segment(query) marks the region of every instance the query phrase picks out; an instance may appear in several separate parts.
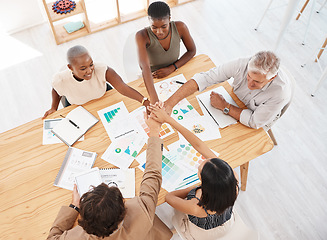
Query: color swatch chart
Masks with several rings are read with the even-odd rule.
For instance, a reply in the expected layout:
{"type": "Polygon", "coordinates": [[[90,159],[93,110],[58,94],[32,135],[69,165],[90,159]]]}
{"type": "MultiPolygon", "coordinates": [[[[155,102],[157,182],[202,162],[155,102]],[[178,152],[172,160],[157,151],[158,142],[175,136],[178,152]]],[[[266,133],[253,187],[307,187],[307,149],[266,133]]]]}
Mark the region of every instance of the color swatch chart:
{"type": "MultiPolygon", "coordinates": [[[[186,144],[181,144],[177,142],[174,143],[168,146],[169,151],[174,151],[174,149],[177,153],[176,162],[179,164],[181,164],[189,169],[193,171],[196,170],[197,172],[197,169],[201,163],[205,160],[205,157],[195,150],[192,145],[188,143],[186,144]]],[[[217,158],[220,155],[214,151],[212,151],[216,154],[217,158]]]]}
{"type": "MultiPolygon", "coordinates": [[[[173,158],[176,158],[176,155],[172,155],[169,151],[164,150],[162,157],[162,187],[168,191],[173,191],[179,184],[185,176],[184,172],[182,168],[175,164],[173,158]]],[[[146,160],[146,151],[143,151],[137,158],[137,160],[140,164],[139,168],[143,171],[145,170],[146,160]]]]}
{"type": "MultiPolygon", "coordinates": [[[[142,127],[148,136],[149,136],[149,129],[144,119],[144,115],[145,107],[141,107],[131,112],[131,114],[138,122],[142,127]]],[[[161,127],[161,129],[159,133],[159,137],[162,139],[174,133],[174,131],[172,127],[168,124],[167,123],[163,123],[161,127]]]]}

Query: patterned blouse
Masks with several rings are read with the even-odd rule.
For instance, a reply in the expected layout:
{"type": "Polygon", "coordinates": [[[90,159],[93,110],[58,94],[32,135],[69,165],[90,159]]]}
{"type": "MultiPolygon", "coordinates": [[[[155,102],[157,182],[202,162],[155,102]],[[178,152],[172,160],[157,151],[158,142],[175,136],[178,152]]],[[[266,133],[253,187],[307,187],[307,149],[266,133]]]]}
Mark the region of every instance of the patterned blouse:
{"type": "MultiPolygon", "coordinates": [[[[189,220],[194,224],[199,227],[208,230],[222,225],[231,218],[233,207],[230,207],[225,210],[222,214],[209,214],[204,206],[203,208],[207,214],[207,217],[200,218],[192,215],[188,215],[189,220]]],[[[200,202],[200,199],[196,197],[196,191],[202,187],[198,187],[193,189],[189,192],[187,196],[187,200],[194,198],[198,199],[200,202]]]]}

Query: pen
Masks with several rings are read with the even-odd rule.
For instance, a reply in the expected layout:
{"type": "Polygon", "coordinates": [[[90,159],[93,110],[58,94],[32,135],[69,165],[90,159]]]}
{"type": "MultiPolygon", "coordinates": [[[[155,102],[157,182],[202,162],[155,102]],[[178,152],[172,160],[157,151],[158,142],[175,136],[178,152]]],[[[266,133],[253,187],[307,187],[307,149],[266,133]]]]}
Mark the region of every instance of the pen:
{"type": "Polygon", "coordinates": [[[200,99],[199,97],[198,99],[200,103],[201,103],[208,113],[212,118],[218,126],[219,126],[218,122],[217,122],[210,112],[203,103],[200,99]]]}
{"type": "MultiPolygon", "coordinates": [[[[79,129],[79,126],[71,120],[67,118],[71,124],[77,128],[79,129]]],[[[61,117],[65,118],[67,117],[65,117],[62,115],[60,115],[61,117]]]]}
{"type": "Polygon", "coordinates": [[[175,83],[182,84],[183,86],[184,82],[178,81],[174,81],[175,83]]]}

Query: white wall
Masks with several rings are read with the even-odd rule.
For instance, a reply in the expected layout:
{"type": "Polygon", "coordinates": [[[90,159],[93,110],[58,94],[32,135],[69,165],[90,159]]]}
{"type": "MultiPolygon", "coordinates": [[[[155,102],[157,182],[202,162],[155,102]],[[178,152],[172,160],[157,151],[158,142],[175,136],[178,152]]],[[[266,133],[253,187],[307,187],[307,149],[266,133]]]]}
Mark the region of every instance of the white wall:
{"type": "Polygon", "coordinates": [[[10,34],[45,22],[46,19],[43,8],[43,4],[41,0],[9,0],[11,1],[4,0],[0,0],[0,32],[5,32],[10,34]]]}

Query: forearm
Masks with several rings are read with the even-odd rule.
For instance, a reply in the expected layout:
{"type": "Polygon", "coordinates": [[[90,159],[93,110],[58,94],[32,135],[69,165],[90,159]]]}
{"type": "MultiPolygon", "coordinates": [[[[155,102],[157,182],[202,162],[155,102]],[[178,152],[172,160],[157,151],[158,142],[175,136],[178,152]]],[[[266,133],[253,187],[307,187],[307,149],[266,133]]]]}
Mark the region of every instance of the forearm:
{"type": "Polygon", "coordinates": [[[159,136],[153,137],[153,136],[148,139],[146,154],[146,165],[145,170],[142,181],[140,187],[140,192],[139,197],[140,195],[141,200],[149,211],[150,217],[153,217],[158,198],[158,196],[161,186],[162,178],[161,174],[161,170],[162,148],[163,140],[158,137],[159,136]]]}
{"type": "Polygon", "coordinates": [[[182,56],[179,60],[175,62],[175,64],[177,67],[178,68],[182,67],[185,64],[191,59],[192,59],[195,54],[196,50],[195,52],[195,49],[191,51],[188,51],[182,55],[182,56]]]}
{"type": "Polygon", "coordinates": [[[194,186],[190,186],[192,187],[189,187],[185,189],[177,190],[167,193],[166,198],[167,203],[170,199],[171,199],[175,197],[182,198],[180,199],[184,199],[186,198],[188,193],[194,188],[194,186]]]}
{"type": "Polygon", "coordinates": [[[190,79],[184,84],[168,99],[167,99],[166,103],[172,107],[174,107],[178,102],[196,92],[197,90],[198,92],[198,86],[194,79],[190,79]]]}
{"type": "Polygon", "coordinates": [[[240,119],[241,112],[244,110],[240,108],[233,105],[230,105],[230,110],[228,114],[229,115],[235,119],[239,121],[240,119]]]}
{"type": "Polygon", "coordinates": [[[121,93],[123,95],[130,98],[135,100],[141,103],[144,97],[144,96],[134,89],[126,84],[125,84],[123,88],[121,89],[117,89],[117,91],[121,93]]]}
{"type": "Polygon", "coordinates": [[[150,98],[150,102],[153,104],[159,101],[159,99],[156,91],[154,85],[152,74],[149,67],[144,67],[146,68],[142,68],[142,74],[146,88],[150,98]]]}
{"type": "Polygon", "coordinates": [[[59,96],[57,92],[53,89],[52,90],[52,102],[51,109],[57,110],[58,108],[59,103],[61,98],[61,96],[59,96]]]}

